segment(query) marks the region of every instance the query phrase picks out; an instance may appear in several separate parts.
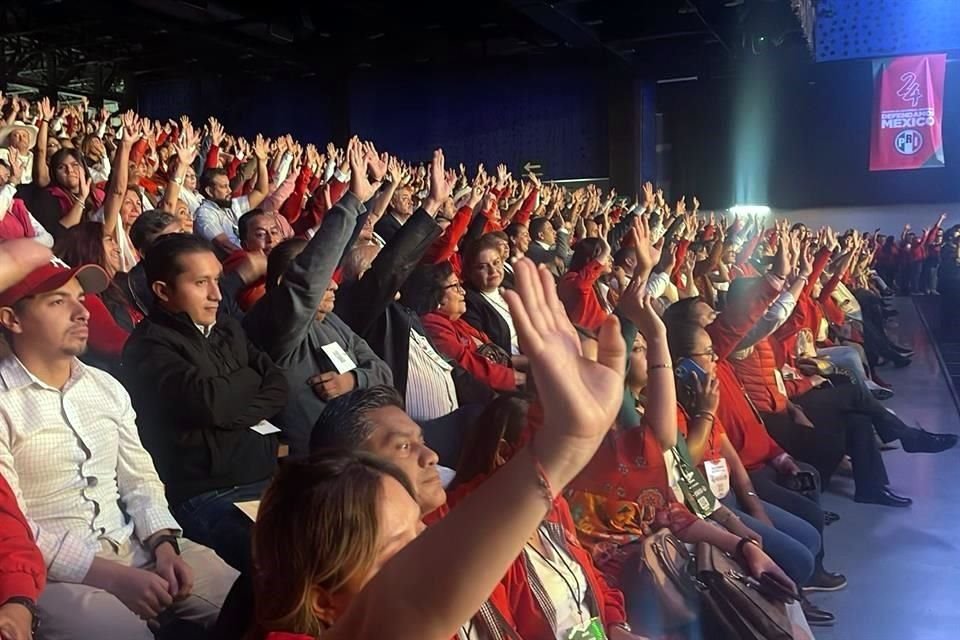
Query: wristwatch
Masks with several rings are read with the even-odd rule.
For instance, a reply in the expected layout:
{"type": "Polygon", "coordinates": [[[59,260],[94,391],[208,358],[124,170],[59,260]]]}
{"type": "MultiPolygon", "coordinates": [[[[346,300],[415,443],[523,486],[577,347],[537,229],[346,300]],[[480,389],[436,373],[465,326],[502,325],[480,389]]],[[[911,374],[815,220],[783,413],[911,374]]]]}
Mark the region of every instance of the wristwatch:
{"type": "Polygon", "coordinates": [[[163,543],[170,543],[178,557],[181,553],[178,541],[178,536],[167,534],[158,537],[151,549],[151,553],[156,557],[156,551],[163,543]]]}
{"type": "Polygon", "coordinates": [[[32,617],[31,626],[31,631],[35,636],[40,623],[40,618],[39,611],[34,601],[27,597],[23,596],[14,596],[5,601],[2,605],[11,604],[18,604],[27,608],[30,612],[32,617]]]}

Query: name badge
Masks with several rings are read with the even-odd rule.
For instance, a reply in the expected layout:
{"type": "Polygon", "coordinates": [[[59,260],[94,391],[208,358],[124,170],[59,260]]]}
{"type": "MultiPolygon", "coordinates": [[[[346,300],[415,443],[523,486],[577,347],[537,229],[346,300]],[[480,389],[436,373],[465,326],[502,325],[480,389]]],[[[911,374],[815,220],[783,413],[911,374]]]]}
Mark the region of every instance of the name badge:
{"type": "Polygon", "coordinates": [[[783,396],[787,397],[787,392],[781,371],[778,369],[774,369],[774,374],[776,385],[778,390],[783,396]]]}
{"type": "Polygon", "coordinates": [[[567,640],[606,640],[607,638],[600,620],[596,616],[588,622],[573,628],[567,638],[567,640]]]}
{"type": "Polygon", "coordinates": [[[277,427],[264,419],[250,428],[252,430],[261,435],[270,435],[282,431],[277,427]]]}
{"type": "Polygon", "coordinates": [[[719,499],[723,499],[730,491],[730,477],[727,462],[723,457],[715,460],[704,460],[704,467],[710,488],[714,495],[719,499]]]}
{"type": "Polygon", "coordinates": [[[330,343],[321,347],[322,351],[326,354],[339,374],[344,374],[357,368],[357,366],[346,352],[342,348],[338,343],[330,343]]]}

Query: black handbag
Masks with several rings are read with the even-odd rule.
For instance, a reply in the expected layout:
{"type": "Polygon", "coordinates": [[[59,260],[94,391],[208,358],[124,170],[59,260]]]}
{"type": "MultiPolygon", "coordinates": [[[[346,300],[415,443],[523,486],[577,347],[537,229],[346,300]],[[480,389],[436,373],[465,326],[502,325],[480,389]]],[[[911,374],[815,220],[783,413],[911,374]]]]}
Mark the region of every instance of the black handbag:
{"type": "Polygon", "coordinates": [[[792,624],[787,615],[785,602],[764,592],[762,584],[747,574],[733,558],[708,543],[698,543],[696,550],[697,574],[699,580],[706,588],[701,590],[701,612],[703,624],[725,640],[793,640],[792,624]]]}

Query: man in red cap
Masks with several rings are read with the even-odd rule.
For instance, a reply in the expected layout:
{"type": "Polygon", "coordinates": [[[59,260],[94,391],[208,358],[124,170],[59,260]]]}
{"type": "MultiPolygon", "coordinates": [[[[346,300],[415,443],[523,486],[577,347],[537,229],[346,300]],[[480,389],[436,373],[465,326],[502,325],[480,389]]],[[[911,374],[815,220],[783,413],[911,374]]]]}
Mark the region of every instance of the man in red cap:
{"type": "Polygon", "coordinates": [[[46,639],[154,638],[151,628],[179,618],[211,628],[237,574],[210,550],[180,537],[180,527],[169,511],[153,461],[141,445],[129,396],[117,381],[104,372],[82,364],[78,358],[87,346],[89,313],[82,303],[84,295],[105,290],[109,276],[98,266],[86,265],[71,269],[54,258],[0,293],[0,327],[14,353],[0,362],[0,472],[8,482],[27,519],[48,570],[48,583],[37,604],[46,639]]]}

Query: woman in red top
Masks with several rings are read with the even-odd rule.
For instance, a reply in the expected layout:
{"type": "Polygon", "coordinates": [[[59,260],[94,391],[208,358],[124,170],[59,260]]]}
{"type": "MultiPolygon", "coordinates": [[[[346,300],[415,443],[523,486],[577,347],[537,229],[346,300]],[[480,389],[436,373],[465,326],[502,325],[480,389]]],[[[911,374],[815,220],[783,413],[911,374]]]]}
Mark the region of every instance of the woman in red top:
{"type": "Polygon", "coordinates": [[[84,222],[64,231],[54,246],[54,254],[69,265],[74,267],[86,264],[95,264],[103,268],[111,278],[111,283],[103,293],[96,295],[89,294],[85,296],[84,305],[90,313],[89,353],[86,357],[92,357],[95,365],[114,372],[119,364],[119,359],[126,341],[133,329],[143,318],[142,314],[130,304],[116,280],[120,265],[120,253],[114,236],[105,232],[103,224],[98,222],[84,222]]]}
{"type": "MultiPolygon", "coordinates": [[[[503,578],[511,616],[519,636],[525,640],[551,640],[568,637],[575,629],[587,627],[595,619],[610,640],[636,639],[626,621],[623,593],[610,587],[594,564],[589,552],[580,545],[570,511],[565,500],[557,498],[552,509],[503,578]]],[[[448,503],[452,508],[485,479],[492,475],[522,448],[527,424],[527,404],[515,399],[501,397],[493,402],[501,409],[492,408],[483,414],[494,419],[476,422],[464,448],[456,477],[451,485],[448,503]]]]}
{"type": "Polygon", "coordinates": [[[465,291],[448,261],[437,265],[421,266],[410,277],[403,289],[403,297],[406,305],[421,315],[423,326],[440,352],[453,359],[476,378],[496,391],[515,391],[525,383],[526,375],[512,367],[511,355],[492,342],[486,334],[467,323],[462,317],[466,310],[465,291]]]}
{"type": "Polygon", "coordinates": [[[576,325],[595,332],[607,316],[597,289],[597,282],[600,277],[613,271],[610,246],[602,238],[586,238],[576,243],[568,271],[562,277],[558,285],[558,294],[572,322],[576,325]]]}

